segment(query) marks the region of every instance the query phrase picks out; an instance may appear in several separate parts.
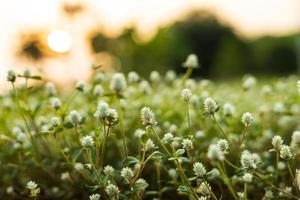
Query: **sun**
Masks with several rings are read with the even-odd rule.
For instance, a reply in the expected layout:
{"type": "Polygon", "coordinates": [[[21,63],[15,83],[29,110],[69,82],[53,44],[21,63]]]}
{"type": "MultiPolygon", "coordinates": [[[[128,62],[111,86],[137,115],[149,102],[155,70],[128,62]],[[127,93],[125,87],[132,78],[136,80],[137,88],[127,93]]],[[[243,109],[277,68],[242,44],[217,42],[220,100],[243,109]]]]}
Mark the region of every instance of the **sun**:
{"type": "Polygon", "coordinates": [[[47,43],[50,49],[58,53],[64,53],[69,52],[72,46],[72,41],[71,37],[66,31],[60,30],[54,30],[50,32],[47,38],[47,43]]]}

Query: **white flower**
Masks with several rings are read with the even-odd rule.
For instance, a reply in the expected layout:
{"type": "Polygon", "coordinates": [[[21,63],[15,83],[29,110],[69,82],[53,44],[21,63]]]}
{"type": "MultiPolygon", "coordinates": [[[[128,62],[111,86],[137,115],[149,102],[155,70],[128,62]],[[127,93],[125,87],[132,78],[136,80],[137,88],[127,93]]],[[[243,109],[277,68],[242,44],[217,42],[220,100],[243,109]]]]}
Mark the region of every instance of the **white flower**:
{"type": "Polygon", "coordinates": [[[56,110],[58,110],[61,106],[62,104],[59,98],[54,97],[50,99],[51,107],[55,109],[56,110]]]}
{"type": "Polygon", "coordinates": [[[141,129],[137,129],[134,134],[136,136],[134,137],[140,138],[144,135],[145,135],[146,132],[145,131],[141,129]]]}
{"type": "Polygon", "coordinates": [[[185,139],[183,139],[182,144],[183,148],[188,149],[193,149],[193,144],[191,140],[187,138],[185,139]]]}
{"type": "Polygon", "coordinates": [[[296,172],[295,177],[295,181],[298,187],[298,190],[300,190],[300,170],[297,169],[296,172]]]}
{"type": "Polygon", "coordinates": [[[152,126],[157,124],[155,117],[155,115],[149,107],[143,107],[141,110],[141,117],[143,125],[148,126],[152,126]]]}
{"type": "Polygon", "coordinates": [[[83,92],[84,91],[86,87],[86,83],[85,82],[81,80],[82,81],[78,81],[76,84],[76,88],[75,86],[76,90],[83,92]]]}
{"type": "Polygon", "coordinates": [[[256,83],[256,81],[255,77],[251,76],[250,76],[248,77],[244,80],[244,81],[242,86],[244,90],[248,90],[254,87],[256,83]]]}
{"type": "Polygon", "coordinates": [[[253,153],[252,155],[249,151],[246,150],[242,152],[241,157],[241,163],[243,167],[243,168],[248,169],[246,168],[251,168],[256,169],[257,167],[256,163],[257,159],[254,158],[256,158],[253,153]]]}
{"type": "Polygon", "coordinates": [[[65,180],[70,179],[70,175],[69,172],[65,172],[61,174],[61,180],[65,180]]]}
{"type": "Polygon", "coordinates": [[[299,95],[300,93],[300,80],[297,81],[297,87],[299,95]]]}
{"type": "Polygon", "coordinates": [[[215,113],[217,111],[218,107],[218,106],[214,100],[211,98],[209,97],[205,99],[204,102],[204,107],[205,111],[211,114],[215,113]]]}
{"type": "Polygon", "coordinates": [[[217,145],[224,154],[227,154],[229,146],[229,145],[228,141],[224,139],[220,139],[217,143],[217,145]]]}
{"type": "Polygon", "coordinates": [[[282,140],[281,136],[277,135],[273,137],[272,140],[272,144],[274,148],[276,151],[280,150],[281,145],[283,144],[283,140],[282,140]]]}
{"type": "Polygon", "coordinates": [[[150,74],[150,78],[151,82],[152,82],[156,83],[160,81],[161,77],[160,79],[160,75],[158,71],[152,71],[150,74]]]}
{"type": "Polygon", "coordinates": [[[242,120],[241,120],[244,125],[248,127],[253,123],[254,119],[253,115],[251,113],[247,112],[242,115],[242,120]]]}
{"type": "Polygon", "coordinates": [[[198,162],[196,162],[195,164],[194,162],[193,168],[194,174],[198,177],[202,177],[206,174],[206,170],[204,165],[202,163],[198,162]]]}
{"type": "Polygon", "coordinates": [[[174,81],[176,78],[176,73],[172,70],[168,70],[166,73],[166,74],[165,78],[168,83],[169,81],[169,83],[174,81]]]}
{"type": "Polygon", "coordinates": [[[82,163],[78,162],[77,162],[74,164],[74,168],[78,171],[80,171],[84,169],[84,167],[82,163]]]}
{"type": "Polygon", "coordinates": [[[177,179],[178,175],[177,171],[173,168],[172,168],[168,170],[168,174],[171,178],[176,179],[177,179]]]}
{"type": "Polygon", "coordinates": [[[192,95],[191,91],[188,89],[186,88],[181,91],[181,95],[183,99],[186,103],[188,103],[192,95]]]}
{"type": "Polygon", "coordinates": [[[99,200],[101,196],[102,195],[97,194],[93,194],[89,196],[89,200],[99,200]]]}
{"type": "Polygon", "coordinates": [[[113,90],[117,93],[119,93],[123,91],[127,86],[126,80],[124,74],[120,73],[117,73],[112,76],[112,79],[110,83],[110,89],[113,90]]]}
{"type": "Polygon", "coordinates": [[[121,175],[124,179],[127,184],[130,183],[130,182],[134,176],[134,174],[132,170],[133,169],[128,168],[130,167],[126,167],[121,170],[121,175]]]}
{"type": "Polygon", "coordinates": [[[119,192],[120,194],[119,188],[115,185],[111,183],[110,183],[106,186],[105,190],[108,195],[110,198],[110,199],[114,200],[118,200],[119,198],[119,192]]]}
{"type": "Polygon", "coordinates": [[[15,82],[16,78],[16,74],[14,70],[8,70],[7,75],[7,81],[12,82],[12,83],[15,82]]]}
{"type": "Polygon", "coordinates": [[[203,195],[207,197],[210,197],[211,193],[211,186],[205,181],[206,182],[202,182],[199,187],[199,189],[198,187],[200,193],[203,195]]]}
{"type": "Polygon", "coordinates": [[[128,81],[131,83],[135,83],[139,81],[139,76],[136,72],[132,71],[128,73],[128,81]]]}
{"type": "Polygon", "coordinates": [[[94,140],[92,136],[88,135],[81,137],[80,142],[83,147],[92,147],[94,144],[94,140]]]}
{"type": "Polygon", "coordinates": [[[172,143],[174,139],[174,137],[172,133],[166,133],[163,138],[162,141],[162,142],[167,144],[168,143],[172,143]]]}
{"type": "Polygon", "coordinates": [[[253,175],[249,173],[245,173],[243,176],[243,181],[246,183],[251,183],[252,181],[253,175]]]}
{"type": "Polygon", "coordinates": [[[140,82],[139,87],[140,91],[144,94],[146,95],[151,93],[151,87],[149,83],[147,82],[149,81],[144,80],[140,82]]]}
{"type": "Polygon", "coordinates": [[[146,151],[147,151],[151,150],[155,148],[155,146],[154,142],[150,139],[148,139],[146,143],[146,151]]]}
{"type": "Polygon", "coordinates": [[[93,95],[96,96],[102,96],[104,91],[101,85],[96,85],[93,90],[93,95]]]}
{"type": "Polygon", "coordinates": [[[183,64],[183,67],[188,68],[197,68],[199,67],[198,58],[195,54],[192,54],[188,55],[188,56],[186,60],[183,64]]]}
{"type": "Polygon", "coordinates": [[[225,116],[232,116],[235,112],[235,108],[232,104],[228,103],[225,103],[223,107],[223,111],[225,116]]]}
{"type": "Polygon", "coordinates": [[[294,131],[292,135],[291,143],[291,147],[293,148],[297,148],[298,147],[299,149],[300,145],[300,131],[294,131]]]}
{"type": "Polygon", "coordinates": [[[106,102],[102,101],[100,103],[99,101],[95,114],[94,112],[94,117],[102,119],[106,118],[108,115],[109,106],[106,102]]]}
{"type": "Polygon", "coordinates": [[[55,86],[52,82],[47,82],[45,86],[47,93],[47,94],[49,97],[52,96],[56,95],[57,92],[55,86]]]}
{"type": "Polygon", "coordinates": [[[33,190],[37,188],[38,185],[33,181],[28,181],[30,182],[27,182],[26,186],[29,190],[33,190]]]}
{"type": "Polygon", "coordinates": [[[133,185],[135,191],[139,192],[140,191],[144,191],[149,185],[144,179],[140,178],[134,183],[134,187],[133,185]]]}
{"type": "Polygon", "coordinates": [[[59,118],[57,117],[52,117],[50,121],[51,125],[51,126],[56,127],[60,126],[61,122],[59,118]]]}
{"type": "Polygon", "coordinates": [[[75,110],[73,110],[69,113],[69,117],[72,123],[77,124],[79,124],[81,122],[82,118],[80,114],[75,110]]]}
{"type": "Polygon", "coordinates": [[[207,156],[210,160],[224,160],[224,154],[220,148],[215,144],[211,144],[208,149],[207,156]]]}
{"type": "Polygon", "coordinates": [[[289,146],[285,145],[281,145],[280,150],[280,157],[285,160],[289,160],[293,158],[293,155],[289,146]]]}
{"type": "Polygon", "coordinates": [[[112,175],[114,171],[114,168],[112,166],[108,165],[105,166],[103,171],[105,175],[112,175]]]}

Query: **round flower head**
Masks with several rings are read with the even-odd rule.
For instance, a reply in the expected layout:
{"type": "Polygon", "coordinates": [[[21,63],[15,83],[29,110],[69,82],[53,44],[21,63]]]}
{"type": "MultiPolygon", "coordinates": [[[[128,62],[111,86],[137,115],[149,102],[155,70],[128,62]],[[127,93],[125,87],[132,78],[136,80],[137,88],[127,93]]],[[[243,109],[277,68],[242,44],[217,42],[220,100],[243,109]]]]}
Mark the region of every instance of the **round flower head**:
{"type": "Polygon", "coordinates": [[[244,80],[244,81],[242,86],[244,90],[248,90],[254,87],[256,83],[256,81],[255,77],[251,76],[250,76],[248,77],[244,80]]]}
{"type": "Polygon", "coordinates": [[[52,117],[50,121],[51,122],[51,126],[54,127],[58,127],[61,123],[60,119],[57,117],[52,117]]]}
{"type": "Polygon", "coordinates": [[[104,91],[101,85],[96,85],[93,90],[93,95],[96,96],[102,96],[104,91]]]}
{"type": "Polygon", "coordinates": [[[280,150],[280,157],[285,160],[289,160],[293,158],[293,155],[289,146],[285,145],[281,145],[280,150]]]}
{"type": "Polygon", "coordinates": [[[136,72],[132,71],[128,73],[128,81],[131,83],[137,83],[139,80],[139,76],[136,72]]]}
{"type": "Polygon", "coordinates": [[[297,81],[297,87],[299,95],[300,93],[300,80],[297,81]]]}
{"type": "Polygon", "coordinates": [[[300,189],[300,170],[297,169],[296,171],[295,180],[295,181],[297,185],[299,191],[300,189]]]}
{"type": "Polygon", "coordinates": [[[183,64],[183,67],[188,68],[198,68],[199,66],[198,59],[197,55],[193,54],[192,54],[188,55],[188,56],[186,60],[183,64]]]}
{"type": "Polygon", "coordinates": [[[82,163],[78,162],[77,161],[74,165],[74,169],[77,169],[75,170],[80,171],[84,169],[84,167],[82,163]]]}
{"type": "Polygon", "coordinates": [[[273,137],[272,140],[272,144],[275,150],[278,151],[280,150],[282,143],[283,145],[283,141],[281,137],[282,136],[277,135],[273,137]]]}
{"type": "Polygon", "coordinates": [[[210,197],[211,193],[211,185],[210,187],[209,183],[205,182],[202,182],[199,187],[199,189],[198,187],[200,193],[206,197],[210,197]]]}
{"type": "Polygon", "coordinates": [[[143,107],[141,110],[141,117],[143,125],[148,126],[153,126],[157,124],[155,117],[155,115],[149,107],[143,107]]]}
{"type": "Polygon", "coordinates": [[[50,99],[50,101],[51,107],[55,109],[56,110],[58,110],[61,106],[62,104],[59,98],[54,97],[50,99]]]}
{"type": "Polygon", "coordinates": [[[77,124],[79,124],[81,122],[82,118],[80,114],[75,110],[73,110],[69,113],[69,117],[72,123],[77,124]]]}
{"type": "Polygon", "coordinates": [[[242,115],[242,120],[241,120],[243,124],[247,127],[248,127],[253,123],[254,119],[253,115],[251,113],[247,112],[242,115]]]}
{"type": "Polygon", "coordinates": [[[84,136],[80,138],[80,142],[82,146],[88,148],[88,147],[92,147],[94,144],[94,140],[92,136],[88,135],[86,136],[84,136]]]}
{"type": "Polygon", "coordinates": [[[45,86],[47,94],[49,97],[56,95],[57,92],[55,86],[52,82],[47,82],[45,86]]]}
{"type": "Polygon", "coordinates": [[[188,149],[193,149],[193,144],[191,140],[187,138],[182,140],[182,144],[183,148],[188,149]]]}
{"type": "Polygon", "coordinates": [[[27,79],[29,79],[31,77],[31,73],[30,69],[25,69],[23,73],[23,76],[27,79]]]}
{"type": "Polygon", "coordinates": [[[220,139],[217,144],[217,145],[224,154],[227,154],[228,152],[229,145],[228,141],[224,139],[220,139]]]}
{"type": "Polygon", "coordinates": [[[124,179],[127,184],[130,183],[130,182],[134,176],[134,174],[132,170],[133,169],[128,168],[130,167],[126,167],[121,170],[121,175],[124,179]]]}
{"type": "Polygon", "coordinates": [[[183,99],[186,103],[188,103],[192,95],[191,91],[188,89],[186,88],[181,91],[181,95],[183,99]]]}
{"type": "Polygon", "coordinates": [[[243,176],[243,181],[246,183],[251,183],[252,181],[253,175],[249,173],[245,173],[243,176]]]}
{"type": "Polygon", "coordinates": [[[194,162],[193,168],[194,174],[198,177],[202,177],[206,174],[206,170],[204,165],[202,163],[198,162],[196,162],[195,164],[194,162]]]}
{"type": "Polygon", "coordinates": [[[215,144],[211,144],[208,149],[207,156],[210,160],[224,160],[224,154],[220,148],[215,144]]]}
{"type": "Polygon", "coordinates": [[[162,141],[164,143],[169,144],[173,142],[174,138],[173,134],[171,133],[166,133],[163,138],[162,141]]]}
{"type": "Polygon", "coordinates": [[[107,118],[110,123],[113,122],[117,121],[118,117],[118,114],[116,110],[114,109],[109,108],[107,114],[107,118]]]}
{"type": "Polygon", "coordinates": [[[127,86],[126,80],[124,74],[120,73],[117,73],[113,75],[110,83],[110,89],[116,92],[117,93],[119,93],[123,91],[127,86]]]}
{"type": "Polygon", "coordinates": [[[114,168],[112,166],[108,165],[106,166],[105,166],[103,171],[105,175],[112,175],[114,171],[114,168]]]}
{"type": "Polygon", "coordinates": [[[100,200],[101,195],[97,194],[93,194],[89,196],[89,200],[100,200]]]}
{"type": "Polygon", "coordinates": [[[146,95],[151,93],[151,87],[148,81],[144,80],[140,82],[139,87],[139,88],[142,93],[146,95]]]}
{"type": "Polygon", "coordinates": [[[109,106],[106,102],[101,101],[100,103],[99,101],[95,114],[94,112],[94,117],[102,119],[106,118],[108,116],[109,106]]]}
{"type": "Polygon", "coordinates": [[[294,148],[300,148],[300,131],[294,131],[292,135],[291,143],[291,147],[294,148]]]}
{"type": "Polygon", "coordinates": [[[119,198],[119,192],[120,194],[119,188],[115,185],[111,183],[110,183],[106,186],[105,190],[107,194],[110,198],[110,199],[114,200],[118,200],[119,198]]]}
{"type": "Polygon", "coordinates": [[[135,191],[139,192],[140,191],[144,191],[149,185],[144,179],[140,178],[135,182],[135,183],[133,187],[135,191]]]}
{"type": "Polygon", "coordinates": [[[232,116],[235,112],[235,108],[232,104],[228,103],[225,103],[223,107],[223,111],[225,116],[232,116]]]}
{"type": "Polygon", "coordinates": [[[251,168],[256,169],[257,165],[256,167],[256,164],[253,154],[252,154],[248,151],[246,150],[242,152],[241,159],[241,163],[243,167],[243,168],[248,169],[246,168],[251,168]]]}
{"type": "Polygon", "coordinates": [[[160,79],[160,75],[158,71],[152,71],[150,74],[150,78],[151,82],[155,83],[159,82],[161,78],[160,79]]]}
{"type": "Polygon", "coordinates": [[[205,99],[204,102],[204,107],[205,111],[211,114],[215,113],[217,111],[218,107],[218,106],[214,100],[211,98],[209,97],[205,99]]]}
{"type": "Polygon", "coordinates": [[[134,133],[135,137],[140,138],[145,135],[146,132],[145,131],[141,129],[137,129],[134,133]]]}
{"type": "Polygon", "coordinates": [[[75,86],[76,90],[83,92],[84,91],[86,87],[86,83],[83,81],[78,81],[76,84],[76,88],[75,86]]]}
{"type": "Polygon", "coordinates": [[[7,75],[7,81],[12,82],[12,83],[15,82],[16,78],[16,74],[14,70],[8,70],[7,75]]]}
{"type": "Polygon", "coordinates": [[[171,83],[172,82],[176,79],[176,73],[172,70],[168,70],[166,73],[166,74],[165,78],[167,82],[171,83]]]}
{"type": "Polygon", "coordinates": [[[26,186],[29,190],[33,190],[37,188],[38,185],[33,181],[28,181],[30,182],[27,182],[26,186]]]}

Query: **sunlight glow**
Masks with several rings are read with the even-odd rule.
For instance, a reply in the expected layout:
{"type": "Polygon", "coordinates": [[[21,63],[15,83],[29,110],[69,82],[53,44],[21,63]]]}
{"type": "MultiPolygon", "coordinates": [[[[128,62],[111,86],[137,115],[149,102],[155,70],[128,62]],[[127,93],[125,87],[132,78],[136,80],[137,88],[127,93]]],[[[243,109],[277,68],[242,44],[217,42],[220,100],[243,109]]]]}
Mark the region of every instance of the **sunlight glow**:
{"type": "Polygon", "coordinates": [[[55,30],[49,33],[47,40],[47,43],[50,49],[58,53],[64,53],[68,52],[71,48],[72,44],[72,40],[69,34],[66,32],[62,30],[55,30]]]}

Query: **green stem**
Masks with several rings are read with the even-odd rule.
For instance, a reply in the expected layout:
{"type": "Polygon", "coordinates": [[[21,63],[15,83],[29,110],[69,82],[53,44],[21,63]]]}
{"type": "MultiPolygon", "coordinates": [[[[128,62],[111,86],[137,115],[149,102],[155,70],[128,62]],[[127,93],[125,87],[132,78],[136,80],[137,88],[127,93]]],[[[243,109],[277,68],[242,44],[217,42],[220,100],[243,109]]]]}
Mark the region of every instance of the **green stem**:
{"type": "Polygon", "coordinates": [[[214,200],[218,200],[218,199],[213,192],[211,188],[211,186],[210,188],[205,178],[204,180],[204,183],[206,186],[210,191],[210,193],[211,193],[214,200]]]}
{"type": "Polygon", "coordinates": [[[193,70],[194,69],[189,67],[183,77],[181,81],[181,85],[184,85],[187,79],[191,76],[193,70]]]}
{"type": "Polygon", "coordinates": [[[241,147],[243,145],[246,134],[247,130],[248,130],[248,126],[245,126],[245,127],[243,131],[241,140],[240,145],[241,147]]]}
{"type": "Polygon", "coordinates": [[[90,149],[86,149],[86,151],[88,155],[87,154],[89,162],[92,166],[94,172],[95,172],[97,179],[98,183],[101,184],[101,179],[96,167],[95,166],[94,162],[92,158],[92,153],[90,149]]]}
{"type": "Polygon", "coordinates": [[[217,120],[214,114],[211,114],[213,118],[216,123],[222,134],[229,143],[230,143],[232,147],[235,147],[231,141],[229,139],[227,135],[220,124],[217,120]]]}
{"type": "Polygon", "coordinates": [[[191,124],[189,110],[189,105],[187,101],[186,106],[186,111],[188,123],[189,129],[189,134],[191,134],[191,124]]]}
{"type": "Polygon", "coordinates": [[[125,157],[128,157],[128,154],[126,142],[125,131],[123,123],[123,111],[120,105],[120,99],[118,97],[118,105],[119,121],[120,130],[122,137],[123,146],[125,157]]]}
{"type": "Polygon", "coordinates": [[[244,183],[244,200],[247,200],[247,183],[244,183]]]}
{"type": "Polygon", "coordinates": [[[225,185],[227,186],[230,192],[235,200],[238,200],[238,198],[231,184],[227,174],[225,170],[226,169],[223,169],[220,163],[218,163],[218,167],[221,173],[224,178],[223,177],[225,185]]]}

